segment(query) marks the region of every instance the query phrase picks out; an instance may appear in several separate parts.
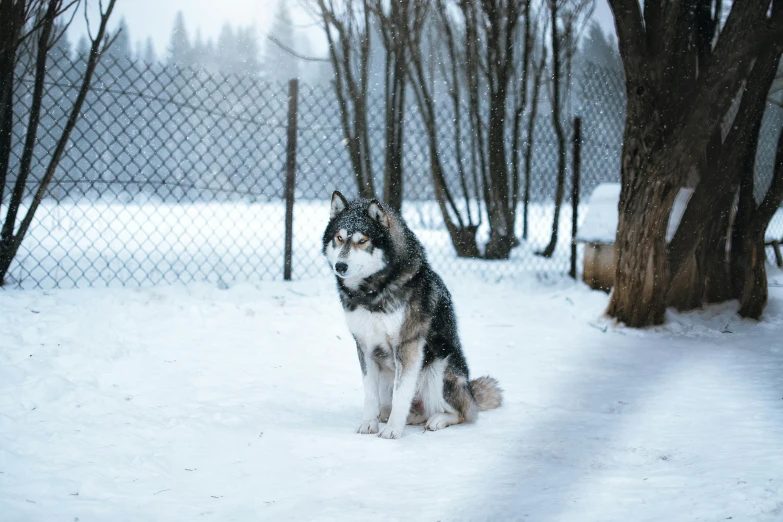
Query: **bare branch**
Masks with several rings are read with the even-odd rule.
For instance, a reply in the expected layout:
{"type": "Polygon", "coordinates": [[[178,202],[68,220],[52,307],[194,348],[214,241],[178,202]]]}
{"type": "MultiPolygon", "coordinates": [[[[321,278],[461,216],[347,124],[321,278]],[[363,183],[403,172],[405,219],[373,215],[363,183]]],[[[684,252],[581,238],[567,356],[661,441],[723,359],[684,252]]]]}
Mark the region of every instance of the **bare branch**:
{"type": "Polygon", "coordinates": [[[272,35],[267,35],[267,39],[281,49],[290,55],[298,59],[306,61],[317,62],[328,62],[332,61],[328,58],[323,58],[307,56],[301,54],[292,49],[284,44],[278,39],[272,35]]]}
{"type": "MultiPolygon", "coordinates": [[[[4,254],[12,259],[19,247],[26,233],[56,171],[63,153],[78,119],[83,104],[88,94],[95,69],[101,56],[101,45],[106,43],[105,37],[107,29],[107,25],[117,0],[111,0],[104,11],[101,1],[100,22],[96,37],[91,38],[92,44],[82,82],[79,92],[45,171],[42,179],[16,234],[11,239],[10,244],[4,254]]],[[[10,259],[4,259],[0,265],[0,269],[4,268],[7,270],[6,262],[10,263],[10,259]]],[[[0,274],[5,272],[1,269],[0,274]]]]}

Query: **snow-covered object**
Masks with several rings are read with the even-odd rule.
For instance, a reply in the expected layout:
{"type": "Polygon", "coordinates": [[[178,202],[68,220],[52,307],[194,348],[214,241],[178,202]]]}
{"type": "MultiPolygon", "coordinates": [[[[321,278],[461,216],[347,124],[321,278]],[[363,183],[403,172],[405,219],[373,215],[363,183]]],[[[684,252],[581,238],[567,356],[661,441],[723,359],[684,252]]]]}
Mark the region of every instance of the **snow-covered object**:
{"type": "MultiPolygon", "coordinates": [[[[602,183],[595,188],[587,203],[587,213],[577,235],[577,241],[584,242],[606,244],[614,244],[618,223],[618,206],[621,187],[619,183],[602,183]]],[[[673,238],[693,190],[688,188],[684,188],[679,191],[670,215],[666,236],[667,243],[673,238]]]]}
{"type": "Polygon", "coordinates": [[[610,244],[614,243],[618,224],[618,205],[621,188],[620,183],[602,183],[597,186],[587,200],[587,212],[583,222],[578,231],[577,241],[584,242],[610,244]]]}

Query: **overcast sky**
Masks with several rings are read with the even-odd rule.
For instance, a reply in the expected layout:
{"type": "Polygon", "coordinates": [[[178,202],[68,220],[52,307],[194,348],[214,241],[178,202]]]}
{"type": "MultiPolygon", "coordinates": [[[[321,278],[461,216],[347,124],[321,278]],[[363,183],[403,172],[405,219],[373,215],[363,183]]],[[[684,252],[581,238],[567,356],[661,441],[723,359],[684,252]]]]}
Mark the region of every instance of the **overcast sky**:
{"type": "MultiPolygon", "coordinates": [[[[141,40],[152,38],[158,56],[164,56],[168,45],[175,17],[179,10],[184,13],[187,28],[191,39],[199,29],[203,38],[217,40],[222,25],[227,21],[236,26],[254,25],[259,31],[260,35],[264,39],[273,19],[277,0],[118,0],[111,24],[113,28],[123,16],[126,20],[129,30],[132,45],[141,40]]],[[[615,34],[611,13],[605,0],[597,0],[595,16],[607,32],[615,34]]],[[[288,0],[288,4],[296,23],[303,26],[309,25],[307,15],[299,9],[297,0],[288,0]]],[[[306,32],[314,50],[323,50],[324,42],[319,30],[311,27],[300,31],[306,32]]],[[[84,17],[78,16],[72,27],[72,40],[74,44],[85,31],[84,17]]]]}

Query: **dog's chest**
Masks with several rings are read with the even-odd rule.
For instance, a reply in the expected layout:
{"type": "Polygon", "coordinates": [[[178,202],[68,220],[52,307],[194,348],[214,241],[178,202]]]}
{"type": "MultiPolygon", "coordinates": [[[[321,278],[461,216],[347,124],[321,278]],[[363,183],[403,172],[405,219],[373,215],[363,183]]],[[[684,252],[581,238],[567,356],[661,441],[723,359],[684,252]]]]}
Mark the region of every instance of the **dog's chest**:
{"type": "Polygon", "coordinates": [[[360,307],[352,311],[346,311],[346,318],[349,329],[365,350],[371,350],[377,347],[392,348],[398,343],[405,318],[405,307],[401,307],[390,313],[371,312],[360,307]]]}

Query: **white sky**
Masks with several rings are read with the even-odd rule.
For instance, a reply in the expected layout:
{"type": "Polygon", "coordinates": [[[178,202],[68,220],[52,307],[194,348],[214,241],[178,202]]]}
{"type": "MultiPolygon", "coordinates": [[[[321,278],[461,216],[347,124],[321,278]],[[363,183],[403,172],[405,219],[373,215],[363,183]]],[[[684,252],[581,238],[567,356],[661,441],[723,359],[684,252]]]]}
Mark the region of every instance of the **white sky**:
{"type": "MultiPolygon", "coordinates": [[[[217,40],[222,25],[227,21],[236,26],[255,25],[263,41],[273,19],[277,0],[118,0],[110,24],[113,29],[123,16],[128,26],[132,47],[137,41],[152,38],[158,57],[164,56],[168,45],[175,17],[178,11],[183,11],[189,36],[193,38],[199,29],[203,38],[217,40]]],[[[595,16],[606,32],[614,33],[613,20],[606,0],[596,0],[595,16]]],[[[318,28],[299,29],[307,35],[314,52],[320,51],[325,54],[323,39],[318,28]]],[[[307,15],[299,8],[297,0],[287,0],[296,24],[309,25],[307,15]]],[[[85,33],[85,23],[81,15],[73,22],[71,39],[74,45],[80,36],[85,33]]],[[[97,4],[96,0],[91,0],[91,4],[97,4]]]]}

